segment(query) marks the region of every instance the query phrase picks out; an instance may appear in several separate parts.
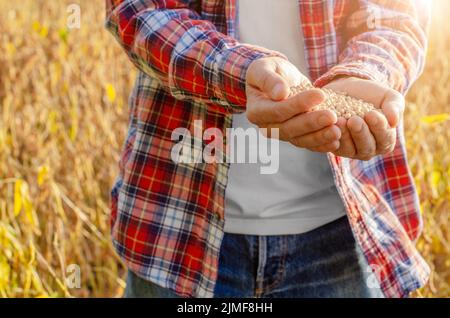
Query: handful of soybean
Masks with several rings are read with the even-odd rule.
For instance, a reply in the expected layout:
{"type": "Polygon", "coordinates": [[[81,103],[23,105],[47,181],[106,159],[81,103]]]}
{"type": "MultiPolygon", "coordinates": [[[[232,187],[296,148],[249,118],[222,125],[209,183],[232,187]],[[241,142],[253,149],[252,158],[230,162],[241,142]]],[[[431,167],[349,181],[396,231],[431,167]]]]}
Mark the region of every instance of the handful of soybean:
{"type": "MultiPolygon", "coordinates": [[[[337,92],[326,88],[321,88],[322,92],[324,92],[326,97],[325,101],[318,105],[312,108],[312,110],[328,110],[332,111],[336,113],[337,117],[342,117],[348,119],[354,116],[359,116],[364,119],[365,114],[373,110],[379,110],[371,103],[366,102],[360,99],[350,96],[345,93],[341,92],[337,92]]],[[[291,96],[299,93],[305,90],[314,88],[313,85],[307,82],[305,82],[298,86],[291,87],[291,96]]]]}

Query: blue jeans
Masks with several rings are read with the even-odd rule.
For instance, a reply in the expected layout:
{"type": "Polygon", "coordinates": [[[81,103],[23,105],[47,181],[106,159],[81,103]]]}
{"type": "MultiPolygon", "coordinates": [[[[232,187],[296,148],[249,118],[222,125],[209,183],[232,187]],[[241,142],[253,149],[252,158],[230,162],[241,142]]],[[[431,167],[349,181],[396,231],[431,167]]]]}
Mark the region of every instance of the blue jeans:
{"type": "MultiPolygon", "coordinates": [[[[345,217],[306,233],[294,235],[267,236],[242,235],[225,233],[220,253],[218,275],[214,297],[275,297],[279,298],[352,297],[374,298],[383,296],[378,286],[374,284],[374,280],[366,262],[353,237],[347,218],[345,217]]],[[[125,297],[154,297],[167,298],[178,297],[174,292],[142,279],[130,271],[128,276],[125,297]]]]}

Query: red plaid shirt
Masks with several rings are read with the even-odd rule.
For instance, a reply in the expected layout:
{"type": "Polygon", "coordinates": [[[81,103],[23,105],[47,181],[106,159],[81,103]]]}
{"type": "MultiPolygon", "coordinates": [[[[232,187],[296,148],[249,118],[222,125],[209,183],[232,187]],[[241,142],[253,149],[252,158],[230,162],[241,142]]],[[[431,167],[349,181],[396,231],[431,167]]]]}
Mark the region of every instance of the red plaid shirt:
{"type": "MultiPolygon", "coordinates": [[[[224,222],[224,194],[227,181],[228,164],[182,164],[171,161],[172,131],[179,127],[193,128],[194,120],[203,120],[204,128],[217,127],[224,129],[231,126],[231,114],[246,111],[245,74],[250,63],[256,59],[277,53],[239,43],[236,39],[236,17],[235,0],[107,0],[107,27],[115,36],[140,71],[130,101],[129,131],[120,162],[120,174],[112,192],[112,238],[117,251],[130,269],[142,277],[170,289],[183,296],[209,297],[213,295],[224,222]]],[[[426,30],[429,18],[429,0],[299,0],[299,7],[310,75],[318,86],[323,86],[339,75],[355,76],[380,82],[405,93],[423,69],[426,44],[426,30]]],[[[367,162],[328,155],[337,188],[345,206],[354,235],[387,297],[403,297],[424,284],[429,276],[429,268],[415,248],[414,242],[422,230],[418,199],[407,163],[402,127],[399,127],[397,146],[392,154],[376,157],[367,162]]]]}

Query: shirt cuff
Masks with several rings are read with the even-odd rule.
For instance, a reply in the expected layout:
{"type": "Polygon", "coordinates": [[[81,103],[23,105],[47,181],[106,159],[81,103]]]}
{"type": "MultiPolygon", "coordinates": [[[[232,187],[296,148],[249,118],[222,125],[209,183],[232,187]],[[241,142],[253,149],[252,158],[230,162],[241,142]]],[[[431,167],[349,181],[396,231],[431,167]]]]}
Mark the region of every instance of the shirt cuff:
{"type": "Polygon", "coordinates": [[[313,84],[317,87],[322,87],[330,83],[335,79],[342,76],[349,77],[355,77],[363,79],[371,80],[381,84],[389,87],[389,75],[384,71],[380,70],[380,68],[375,65],[366,62],[360,61],[352,62],[339,64],[333,67],[327,72],[318,78],[313,84]]]}
{"type": "Polygon", "coordinates": [[[240,44],[239,46],[229,49],[221,58],[218,67],[219,71],[214,73],[215,77],[216,96],[230,104],[238,108],[237,111],[244,111],[246,104],[246,78],[248,69],[251,63],[258,59],[268,57],[279,57],[287,60],[287,57],[281,53],[265,49],[261,47],[253,46],[244,44],[240,44]]]}

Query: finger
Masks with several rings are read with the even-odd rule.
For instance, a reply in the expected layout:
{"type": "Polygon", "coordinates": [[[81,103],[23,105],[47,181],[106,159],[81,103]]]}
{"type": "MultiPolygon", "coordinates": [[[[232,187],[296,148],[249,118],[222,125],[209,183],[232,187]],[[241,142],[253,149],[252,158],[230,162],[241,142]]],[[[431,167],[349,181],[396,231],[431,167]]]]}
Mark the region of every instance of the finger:
{"type": "Polygon", "coordinates": [[[354,144],[349,130],[347,126],[347,120],[344,118],[340,117],[337,122],[336,124],[340,129],[341,131],[340,146],[334,153],[336,155],[344,157],[351,158],[356,155],[356,149],[354,144]]]}
{"type": "Polygon", "coordinates": [[[349,129],[351,135],[356,149],[356,155],[359,159],[363,160],[367,160],[376,155],[376,142],[364,120],[358,116],[353,116],[348,120],[347,125],[349,129]]]}
{"type": "Polygon", "coordinates": [[[340,141],[332,141],[334,142],[317,147],[315,147],[309,148],[309,150],[317,152],[325,153],[328,152],[333,152],[340,148],[340,141]]]}
{"type": "Polygon", "coordinates": [[[340,140],[341,134],[340,130],[337,126],[333,125],[316,132],[315,132],[299,137],[294,138],[289,141],[297,147],[308,148],[314,148],[318,147],[335,142],[340,140]]]}
{"type": "Polygon", "coordinates": [[[252,71],[247,73],[248,75],[247,81],[251,86],[255,87],[265,94],[270,98],[274,100],[280,100],[284,99],[288,97],[290,93],[290,87],[286,80],[282,76],[282,75],[276,72],[275,65],[271,63],[263,63],[259,67],[255,67],[252,71]]]}
{"type": "Polygon", "coordinates": [[[332,125],[337,122],[337,117],[335,113],[331,111],[327,110],[321,110],[319,111],[314,111],[305,113],[295,116],[281,124],[279,127],[280,129],[280,138],[285,139],[290,139],[308,134],[320,130],[324,128],[332,125]]]}
{"type": "Polygon", "coordinates": [[[403,95],[393,90],[388,90],[382,103],[381,108],[383,112],[386,117],[389,124],[392,128],[397,127],[404,110],[405,106],[405,101],[403,95]]]}
{"type": "Polygon", "coordinates": [[[379,154],[385,154],[393,150],[395,143],[396,133],[395,128],[390,128],[389,124],[385,116],[376,111],[372,111],[365,115],[365,120],[371,132],[375,139],[376,143],[376,152],[379,154]]]}
{"type": "Polygon", "coordinates": [[[325,98],[324,94],[321,90],[313,89],[301,93],[280,102],[275,102],[262,99],[255,102],[259,104],[247,110],[247,116],[250,122],[258,125],[273,124],[281,123],[289,119],[298,114],[306,112],[315,106],[321,103],[325,98]]]}

